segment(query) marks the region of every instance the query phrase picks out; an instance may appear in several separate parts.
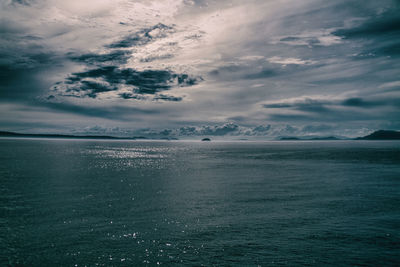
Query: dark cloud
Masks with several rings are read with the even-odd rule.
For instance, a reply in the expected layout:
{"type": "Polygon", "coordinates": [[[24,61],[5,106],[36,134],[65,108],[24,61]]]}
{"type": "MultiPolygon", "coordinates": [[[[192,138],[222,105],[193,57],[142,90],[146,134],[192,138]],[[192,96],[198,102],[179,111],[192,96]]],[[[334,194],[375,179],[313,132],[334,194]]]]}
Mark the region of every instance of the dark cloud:
{"type": "Polygon", "coordinates": [[[168,26],[164,24],[160,23],[151,27],[143,29],[137,32],[107,46],[107,47],[112,48],[127,48],[135,46],[141,46],[149,43],[154,40],[164,38],[166,37],[175,31],[173,26],[168,26]]]}
{"type": "Polygon", "coordinates": [[[398,1],[389,9],[391,10],[367,18],[364,22],[357,26],[350,28],[341,29],[334,32],[334,34],[348,40],[361,40],[365,42],[364,45],[363,50],[358,57],[362,59],[370,57],[381,56],[400,56],[400,5],[398,1]]]}
{"type": "Polygon", "coordinates": [[[51,87],[42,80],[43,71],[50,67],[54,69],[59,67],[60,60],[52,52],[44,53],[40,52],[34,53],[9,54],[7,55],[0,51],[0,98],[7,98],[15,100],[22,99],[31,98],[42,92],[44,88],[51,87]]]}
{"type": "Polygon", "coordinates": [[[359,97],[355,97],[347,98],[342,100],[318,99],[305,98],[301,100],[286,102],[285,101],[276,103],[264,104],[263,105],[264,108],[273,109],[289,109],[298,111],[302,111],[314,113],[327,113],[329,112],[333,114],[337,112],[333,109],[342,109],[340,110],[351,108],[368,109],[382,107],[400,107],[400,98],[395,96],[376,96],[373,98],[369,98],[367,99],[359,97]]]}
{"type": "MultiPolygon", "coordinates": [[[[400,96],[392,92],[389,94],[384,93],[363,97],[353,97],[341,99],[339,98],[319,98],[317,99],[305,98],[297,100],[291,100],[273,103],[264,104],[263,107],[268,109],[268,117],[271,121],[280,122],[288,121],[289,122],[305,122],[309,121],[320,122],[335,122],[348,123],[352,121],[358,122],[377,121],[384,119],[393,123],[398,121],[398,113],[400,106],[400,96]]],[[[308,126],[302,130],[310,132],[316,131],[321,132],[325,130],[325,126],[321,128],[315,128],[308,126]]],[[[326,130],[335,130],[327,127],[326,130]]]]}
{"type": "MultiPolygon", "coordinates": [[[[93,65],[97,67],[83,72],[73,73],[67,77],[64,83],[66,88],[60,90],[60,86],[55,86],[56,90],[61,91],[63,96],[88,97],[95,98],[101,93],[123,89],[124,91],[117,95],[124,99],[132,99],[143,100],[148,98],[141,95],[153,95],[159,92],[164,91],[176,86],[180,87],[196,85],[202,79],[199,77],[193,77],[185,73],[179,74],[173,72],[169,70],[148,70],[138,71],[131,68],[123,68],[119,66],[125,64],[130,57],[132,52],[125,50],[113,50],[106,53],[90,53],[84,54],[68,53],[67,57],[73,61],[83,63],[89,67],[93,65]]],[[[145,45],[154,40],[166,37],[175,31],[173,27],[160,23],[151,27],[143,29],[135,33],[105,47],[106,48],[125,48],[135,46],[145,45]]],[[[173,58],[173,54],[167,54],[163,55],[152,55],[141,59],[142,62],[151,62],[155,60],[173,58]]],[[[160,94],[155,96],[153,100],[173,101],[177,102],[183,99],[178,97],[160,94]]],[[[168,43],[168,45],[176,45],[176,43],[168,43]]]]}
{"type": "Polygon", "coordinates": [[[287,36],[285,37],[280,39],[279,42],[283,44],[296,45],[302,45],[310,47],[321,45],[324,45],[320,38],[316,37],[303,37],[291,36],[287,36]]]}
{"type": "Polygon", "coordinates": [[[346,106],[355,107],[369,107],[378,105],[378,103],[368,102],[367,102],[361,98],[348,98],[342,102],[342,105],[346,106]]]}
{"type": "Polygon", "coordinates": [[[348,107],[353,107],[366,109],[380,107],[400,107],[400,96],[390,95],[392,96],[377,96],[373,98],[369,98],[367,99],[359,97],[349,98],[340,103],[340,105],[348,107]]]}
{"type": "Polygon", "coordinates": [[[76,92],[84,92],[84,96],[87,96],[92,98],[96,98],[98,94],[105,92],[113,91],[117,90],[117,87],[113,87],[108,85],[109,84],[102,84],[97,82],[89,81],[85,81],[85,80],[80,82],[78,86],[74,87],[70,87],[65,91],[68,93],[75,91],[76,92]]]}
{"type": "Polygon", "coordinates": [[[118,94],[122,99],[129,99],[144,100],[148,98],[142,95],[136,94],[129,92],[126,92],[118,94]]]}
{"type": "Polygon", "coordinates": [[[30,0],[12,0],[11,3],[12,4],[16,5],[17,4],[22,5],[26,5],[28,6],[34,1],[30,0]]]}
{"type": "Polygon", "coordinates": [[[160,94],[158,95],[157,95],[152,99],[156,100],[171,101],[176,102],[183,101],[181,100],[184,98],[175,96],[160,94]]]}
{"type": "Polygon", "coordinates": [[[69,53],[68,55],[71,60],[78,62],[96,65],[94,64],[110,63],[114,63],[125,64],[129,58],[130,57],[130,53],[129,51],[119,50],[115,50],[117,51],[112,51],[108,53],[103,54],[99,54],[91,53],[79,55],[74,55],[73,53],[69,53]]]}
{"type": "Polygon", "coordinates": [[[328,112],[330,111],[330,109],[326,107],[324,103],[314,102],[308,102],[310,103],[299,104],[294,108],[300,111],[311,112],[319,113],[328,112]]]}
{"type": "MultiPolygon", "coordinates": [[[[199,77],[194,77],[184,73],[178,74],[168,70],[149,70],[139,71],[129,68],[119,68],[116,66],[107,66],[72,74],[66,79],[65,83],[67,88],[64,92],[83,92],[83,97],[84,96],[88,96],[94,98],[99,94],[105,92],[118,90],[118,87],[129,88],[133,92],[124,92],[118,95],[125,99],[141,99],[136,96],[138,95],[149,94],[155,94],[162,91],[165,91],[177,86],[179,87],[192,86],[203,80],[199,77]],[[93,78],[97,82],[92,82],[93,78]]],[[[168,97],[164,95],[160,95],[154,99],[160,100],[179,101],[183,99],[174,97],[168,97]]],[[[82,94],[75,94],[75,96],[81,96],[82,94]]]]}
{"type": "Polygon", "coordinates": [[[221,80],[246,80],[261,79],[273,77],[279,75],[279,70],[273,68],[268,66],[264,67],[260,70],[257,68],[251,67],[251,69],[248,65],[234,64],[232,65],[225,65],[215,69],[209,72],[209,76],[210,75],[217,78],[221,80]]]}
{"type": "Polygon", "coordinates": [[[225,65],[213,70],[208,74],[217,76],[218,75],[227,73],[238,72],[243,70],[243,66],[237,65],[225,65]]]}
{"type": "Polygon", "coordinates": [[[328,110],[325,105],[328,104],[332,104],[328,101],[316,100],[314,99],[306,98],[303,100],[301,100],[293,102],[282,102],[278,103],[264,104],[263,107],[268,108],[276,109],[285,108],[290,108],[296,110],[310,112],[324,112],[328,111],[328,110]]]}
{"type": "MultiPolygon", "coordinates": [[[[6,16],[2,17],[3,12],[0,16],[0,98],[9,99],[13,101],[24,100],[34,98],[52,85],[46,82],[47,75],[43,73],[59,69],[63,61],[61,57],[46,45],[38,35],[29,32],[29,28],[20,21],[14,21],[6,16]]],[[[7,7],[12,11],[18,7],[7,7]]]]}
{"type": "Polygon", "coordinates": [[[383,54],[393,56],[399,56],[400,54],[400,42],[397,43],[391,44],[390,44],[381,48],[380,50],[383,54]]]}
{"type": "Polygon", "coordinates": [[[33,69],[43,67],[47,67],[50,65],[56,65],[60,63],[60,58],[56,54],[51,51],[44,51],[47,50],[43,47],[39,46],[21,47],[20,51],[14,51],[13,47],[9,47],[0,48],[0,65],[6,66],[10,69],[20,70],[23,69],[33,69]]]}
{"type": "Polygon", "coordinates": [[[169,59],[174,57],[174,55],[172,54],[166,54],[164,55],[154,55],[150,56],[140,59],[140,62],[151,62],[156,60],[169,59]]]}
{"type": "Polygon", "coordinates": [[[2,44],[5,41],[9,41],[9,39],[14,39],[25,33],[26,33],[27,29],[22,25],[18,23],[13,23],[15,22],[2,18],[0,18],[0,33],[2,36],[2,41],[1,39],[2,44]]]}
{"type": "Polygon", "coordinates": [[[302,39],[298,37],[286,36],[288,37],[281,38],[280,41],[283,42],[296,42],[301,40],[302,39]]]}
{"type": "Polygon", "coordinates": [[[294,107],[294,104],[290,103],[274,103],[270,104],[264,104],[263,107],[266,108],[289,108],[294,107]]]}
{"type": "Polygon", "coordinates": [[[398,7],[391,10],[370,18],[363,23],[359,26],[353,28],[343,29],[337,30],[334,34],[341,36],[345,38],[368,38],[376,36],[380,36],[389,34],[394,36],[395,35],[397,36],[400,32],[400,4],[398,7]]]}
{"type": "Polygon", "coordinates": [[[302,123],[306,124],[311,121],[321,123],[338,123],[352,125],[352,123],[358,123],[363,122],[364,126],[375,121],[380,121],[384,117],[388,121],[393,122],[399,121],[397,114],[399,112],[393,111],[384,112],[381,110],[372,110],[366,109],[362,110],[360,109],[335,107],[336,108],[327,108],[327,111],[323,113],[314,112],[304,113],[272,113],[268,114],[268,119],[275,122],[287,122],[299,124],[302,123]]]}

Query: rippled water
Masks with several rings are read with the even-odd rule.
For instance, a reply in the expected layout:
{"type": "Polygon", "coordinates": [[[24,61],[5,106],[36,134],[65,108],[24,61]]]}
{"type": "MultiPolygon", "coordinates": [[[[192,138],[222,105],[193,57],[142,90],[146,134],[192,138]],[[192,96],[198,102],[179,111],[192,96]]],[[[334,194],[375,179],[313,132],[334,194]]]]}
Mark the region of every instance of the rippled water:
{"type": "Polygon", "coordinates": [[[136,266],[140,265],[237,266],[297,266],[301,265],[322,266],[352,266],[357,265],[380,266],[395,266],[400,264],[400,142],[351,141],[313,142],[174,142],[31,139],[0,139],[0,266],[136,266]]]}

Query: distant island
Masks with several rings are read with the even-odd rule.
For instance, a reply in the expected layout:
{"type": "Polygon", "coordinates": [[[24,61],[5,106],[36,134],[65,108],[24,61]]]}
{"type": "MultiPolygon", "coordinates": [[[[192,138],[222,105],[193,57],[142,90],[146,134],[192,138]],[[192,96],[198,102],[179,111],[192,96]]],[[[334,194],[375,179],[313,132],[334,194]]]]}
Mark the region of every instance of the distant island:
{"type": "Polygon", "coordinates": [[[209,138],[204,138],[200,141],[211,141],[211,139],[209,138]]]}
{"type": "Polygon", "coordinates": [[[280,137],[279,140],[282,141],[310,141],[327,140],[344,140],[334,136],[322,137],[294,137],[290,136],[288,137],[280,137]]]}
{"type": "Polygon", "coordinates": [[[284,141],[293,141],[304,140],[299,138],[300,137],[281,137],[277,140],[284,141]]]}
{"type": "Polygon", "coordinates": [[[289,136],[279,137],[278,140],[281,141],[316,141],[321,140],[319,141],[326,140],[400,140],[400,133],[399,131],[387,130],[378,130],[366,136],[354,138],[350,139],[350,138],[331,136],[324,137],[320,137],[300,136],[299,137],[295,136],[289,136]]]}
{"type": "Polygon", "coordinates": [[[399,131],[387,130],[378,130],[366,136],[356,138],[356,140],[400,140],[400,133],[399,131]]]}

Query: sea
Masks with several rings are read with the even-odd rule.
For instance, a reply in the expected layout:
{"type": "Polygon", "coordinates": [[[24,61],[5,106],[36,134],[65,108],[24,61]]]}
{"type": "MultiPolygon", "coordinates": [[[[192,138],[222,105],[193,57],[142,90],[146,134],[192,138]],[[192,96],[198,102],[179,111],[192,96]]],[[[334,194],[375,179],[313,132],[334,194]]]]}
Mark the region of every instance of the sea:
{"type": "Polygon", "coordinates": [[[400,141],[267,141],[263,142],[241,141],[152,141],[2,138],[0,142],[0,266],[290,266],[400,266],[400,141]]]}

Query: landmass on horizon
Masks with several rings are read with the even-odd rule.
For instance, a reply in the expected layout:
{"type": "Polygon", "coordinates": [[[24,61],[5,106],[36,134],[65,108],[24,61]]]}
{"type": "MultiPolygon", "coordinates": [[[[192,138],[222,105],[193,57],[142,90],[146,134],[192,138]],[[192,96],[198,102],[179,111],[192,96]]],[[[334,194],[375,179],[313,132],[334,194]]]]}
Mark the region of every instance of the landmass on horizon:
{"type": "MultiPolygon", "coordinates": [[[[123,137],[112,136],[102,135],[78,135],[56,134],[41,134],[19,133],[7,131],[0,131],[0,137],[9,137],[32,138],[60,138],[83,139],[103,139],[126,140],[180,140],[175,137],[170,137],[152,138],[143,136],[123,137]]],[[[362,137],[352,138],[347,138],[332,136],[290,136],[277,137],[277,138],[273,140],[284,141],[323,141],[346,140],[400,140],[400,131],[386,130],[377,130],[370,134],[362,137]]],[[[201,141],[211,141],[211,138],[202,138],[201,141]]],[[[248,141],[248,139],[238,139],[241,141],[248,141]]]]}

